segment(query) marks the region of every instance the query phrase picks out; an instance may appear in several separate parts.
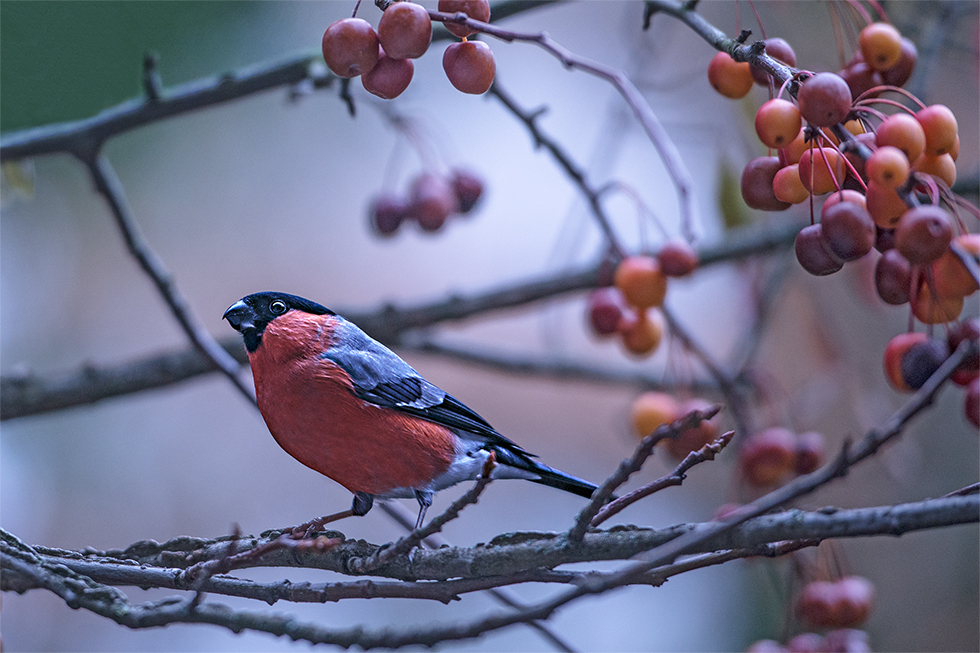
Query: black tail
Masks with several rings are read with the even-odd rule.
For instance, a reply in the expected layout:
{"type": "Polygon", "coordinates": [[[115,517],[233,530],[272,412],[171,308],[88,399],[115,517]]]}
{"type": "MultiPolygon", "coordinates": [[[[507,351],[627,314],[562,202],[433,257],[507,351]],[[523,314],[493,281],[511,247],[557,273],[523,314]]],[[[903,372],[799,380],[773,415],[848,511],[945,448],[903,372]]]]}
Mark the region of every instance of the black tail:
{"type": "Polygon", "coordinates": [[[541,475],[539,479],[532,479],[534,482],[559,489],[587,498],[591,498],[597,486],[589,482],[567,474],[541,464],[535,463],[533,471],[541,475]]]}

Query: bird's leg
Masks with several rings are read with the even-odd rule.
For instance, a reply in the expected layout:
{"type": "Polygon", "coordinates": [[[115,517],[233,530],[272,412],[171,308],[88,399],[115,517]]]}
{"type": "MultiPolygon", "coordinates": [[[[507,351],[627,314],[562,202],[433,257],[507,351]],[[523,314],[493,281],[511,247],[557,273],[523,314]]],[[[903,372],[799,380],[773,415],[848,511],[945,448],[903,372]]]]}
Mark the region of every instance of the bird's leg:
{"type": "Polygon", "coordinates": [[[422,525],[426,511],[432,503],[434,493],[430,491],[415,490],[414,493],[420,507],[419,513],[415,527],[417,531],[422,525]]]}
{"type": "Polygon", "coordinates": [[[297,539],[308,538],[319,529],[326,524],[351,516],[363,516],[370,510],[373,505],[373,496],[369,494],[360,492],[356,492],[353,499],[352,508],[319,518],[292,528],[292,536],[297,539]]]}

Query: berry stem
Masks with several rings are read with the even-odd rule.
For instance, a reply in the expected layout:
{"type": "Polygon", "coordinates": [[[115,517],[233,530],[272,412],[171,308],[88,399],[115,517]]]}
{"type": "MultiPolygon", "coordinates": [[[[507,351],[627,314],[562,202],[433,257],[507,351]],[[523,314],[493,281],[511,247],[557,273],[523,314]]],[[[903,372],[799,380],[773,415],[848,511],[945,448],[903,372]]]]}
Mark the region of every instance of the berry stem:
{"type": "MultiPolygon", "coordinates": [[[[864,19],[866,25],[870,24],[874,22],[869,12],[860,4],[859,0],[847,0],[848,5],[856,11],[861,17],[863,21],[864,19]]],[[[879,14],[881,13],[879,10],[879,14]]]]}

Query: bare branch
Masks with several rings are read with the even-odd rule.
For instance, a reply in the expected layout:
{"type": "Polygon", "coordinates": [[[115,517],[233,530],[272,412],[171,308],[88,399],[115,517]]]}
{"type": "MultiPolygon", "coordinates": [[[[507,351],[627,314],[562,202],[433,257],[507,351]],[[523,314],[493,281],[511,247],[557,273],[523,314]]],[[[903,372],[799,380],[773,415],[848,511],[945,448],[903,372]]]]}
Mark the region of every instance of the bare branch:
{"type": "Polygon", "coordinates": [[[594,528],[630,505],[643,498],[668,487],[681,485],[690,469],[696,465],[706,461],[711,460],[731,442],[734,432],[730,431],[724,434],[719,438],[703,446],[699,450],[690,452],[675,468],[672,472],[625,495],[616,499],[603,507],[592,519],[589,525],[594,528]]]}
{"type": "Polygon", "coordinates": [[[581,510],[568,534],[568,539],[573,542],[581,542],[591,523],[619,486],[626,482],[632,474],[639,470],[653,451],[654,446],[662,440],[678,437],[683,431],[697,426],[703,421],[710,419],[721,410],[721,405],[716,405],[703,411],[695,410],[669,424],[663,424],[642,439],[631,457],[622,461],[616,471],[595,491],[589,504],[581,510]]]}
{"type": "MultiPolygon", "coordinates": [[[[475,637],[486,632],[535,619],[544,619],[570,601],[626,584],[659,584],[669,576],[743,557],[755,555],[781,555],[827,538],[878,535],[900,535],[909,531],[980,522],[980,495],[973,494],[898,505],[848,510],[825,509],[813,512],[795,510],[757,517],[719,534],[716,522],[672,528],[667,535],[714,533],[700,542],[707,552],[679,562],[649,568],[638,574],[546,571],[536,567],[502,576],[462,579],[436,583],[381,583],[361,581],[319,585],[279,583],[267,585],[223,577],[210,577],[201,589],[264,600],[324,601],[377,596],[399,596],[447,601],[462,592],[520,582],[574,583],[575,588],[559,596],[509,614],[495,615],[462,624],[432,625],[400,631],[371,631],[358,627],[338,631],[300,622],[286,615],[233,610],[215,603],[197,603],[177,597],[134,606],[119,591],[95,579],[118,584],[173,587],[174,571],[114,560],[95,562],[91,556],[27,546],[5,531],[0,531],[0,561],[3,567],[3,589],[23,592],[33,588],[44,588],[61,596],[70,606],[90,610],[134,629],[181,622],[217,624],[237,632],[250,629],[312,642],[364,647],[397,647],[475,637]]],[[[541,547],[543,543],[568,551],[568,540],[556,534],[524,534],[520,543],[482,546],[448,552],[455,556],[483,555],[496,548],[498,556],[511,557],[514,548],[541,547]]],[[[586,534],[586,539],[620,537],[623,531],[586,534]]],[[[447,556],[446,549],[418,554],[447,556]]],[[[217,547],[227,549],[228,537],[217,547]]]]}

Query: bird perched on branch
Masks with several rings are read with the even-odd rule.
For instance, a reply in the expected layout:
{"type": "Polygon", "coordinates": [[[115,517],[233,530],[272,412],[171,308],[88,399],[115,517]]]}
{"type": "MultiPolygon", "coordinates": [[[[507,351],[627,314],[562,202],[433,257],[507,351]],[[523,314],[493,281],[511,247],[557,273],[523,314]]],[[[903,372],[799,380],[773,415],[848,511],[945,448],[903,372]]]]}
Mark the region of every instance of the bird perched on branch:
{"type": "Polygon", "coordinates": [[[259,409],[278,444],[300,462],[332,479],[354,493],[352,509],[312,522],[320,525],[337,518],[368,513],[375,499],[416,498],[420,507],[416,528],[420,526],[436,491],[479,476],[489,456],[496,457],[491,478],[522,478],[589,498],[597,486],[534,461],[533,455],[503,436],[475,412],[421,376],[399,356],[347,320],[315,302],[287,293],[262,292],[249,295],[232,305],[222,316],[242,334],[253,374],[259,409]]]}

